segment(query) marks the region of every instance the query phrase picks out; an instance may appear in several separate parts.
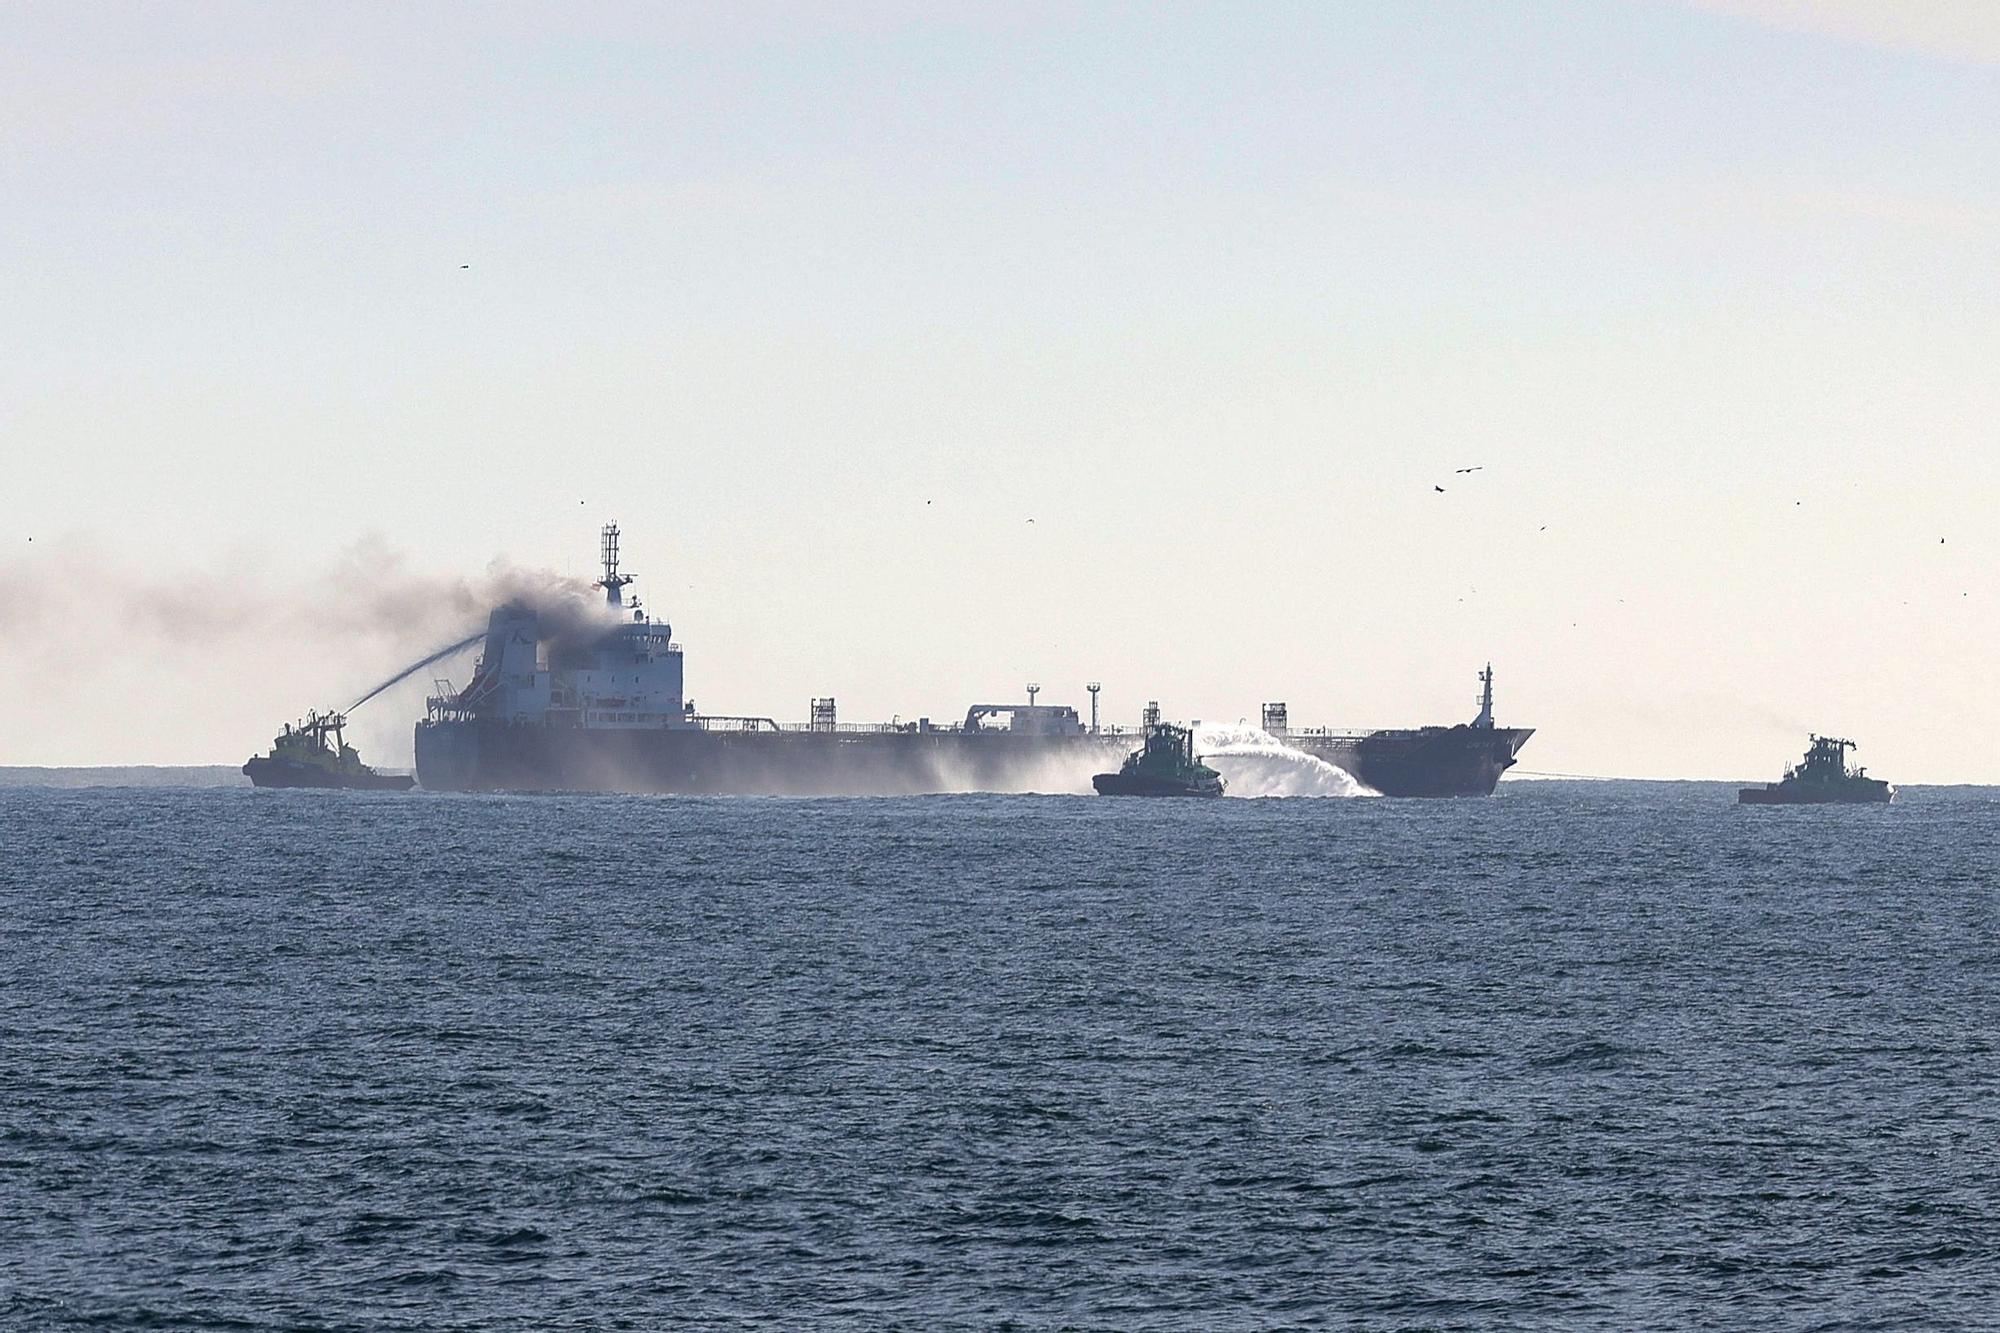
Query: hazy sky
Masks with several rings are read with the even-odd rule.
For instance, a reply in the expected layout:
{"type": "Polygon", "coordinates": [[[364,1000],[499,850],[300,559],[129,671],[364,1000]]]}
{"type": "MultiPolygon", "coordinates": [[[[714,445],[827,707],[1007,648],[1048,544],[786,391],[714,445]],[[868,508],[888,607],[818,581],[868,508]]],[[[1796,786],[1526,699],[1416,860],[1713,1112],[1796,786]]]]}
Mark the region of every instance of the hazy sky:
{"type": "MultiPolygon", "coordinates": [[[[674,622],[702,708],[803,718],[811,695],[837,695],[844,720],[950,715],[1039,679],[1045,700],[1082,702],[1094,677],[1115,720],[1157,696],[1172,716],[1232,720],[1284,698],[1298,723],[1409,725],[1470,719],[1478,665],[1495,661],[1502,723],[1539,727],[1524,768],[1624,775],[1773,777],[1814,728],[1856,736],[1873,770],[1903,781],[2000,780],[1994,697],[2000,666],[2000,456],[2000,8],[1980,0],[1782,0],[1244,4],[91,5],[0,6],[0,651],[0,763],[238,762],[290,715],[346,700],[435,642],[465,610],[442,591],[496,560],[589,574],[598,522],[621,519],[638,592],[674,622]]],[[[421,685],[370,705],[363,735],[383,762],[406,762],[421,685]]]]}

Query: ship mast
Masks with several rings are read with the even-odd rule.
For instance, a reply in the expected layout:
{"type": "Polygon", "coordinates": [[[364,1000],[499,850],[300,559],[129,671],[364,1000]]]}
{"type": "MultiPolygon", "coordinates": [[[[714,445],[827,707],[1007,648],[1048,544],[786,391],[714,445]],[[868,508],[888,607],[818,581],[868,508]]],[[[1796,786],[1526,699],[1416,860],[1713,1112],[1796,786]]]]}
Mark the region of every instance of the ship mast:
{"type": "Polygon", "coordinates": [[[1480,699],[1480,712],[1471,726],[1482,729],[1490,729],[1494,728],[1493,703],[1493,671],[1490,661],[1479,675],[1482,685],[1482,691],[1480,699]]]}
{"type": "Polygon", "coordinates": [[[595,586],[605,589],[608,606],[622,607],[622,588],[633,581],[633,575],[619,573],[619,543],[620,529],[615,521],[604,525],[601,530],[601,557],[605,573],[595,586]]]}

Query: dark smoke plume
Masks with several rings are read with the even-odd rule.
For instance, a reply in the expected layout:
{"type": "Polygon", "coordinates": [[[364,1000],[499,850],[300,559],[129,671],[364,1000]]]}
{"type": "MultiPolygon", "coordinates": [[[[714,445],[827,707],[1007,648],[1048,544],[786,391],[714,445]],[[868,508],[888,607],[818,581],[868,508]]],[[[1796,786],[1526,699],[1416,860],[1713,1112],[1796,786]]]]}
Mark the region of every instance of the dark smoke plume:
{"type": "Polygon", "coordinates": [[[590,581],[496,560],[478,577],[440,575],[413,568],[407,557],[375,537],[349,547],[326,573],[286,585],[254,571],[186,568],[106,569],[78,542],[38,544],[36,554],[0,561],[0,631],[18,653],[52,664],[85,668],[107,650],[107,631],[125,651],[184,654],[226,662],[270,648],[278,656],[308,645],[314,657],[354,672],[351,691],[422,654],[483,631],[490,609],[509,602],[534,609],[554,636],[579,637],[602,631],[612,622],[599,593],[590,581]]]}

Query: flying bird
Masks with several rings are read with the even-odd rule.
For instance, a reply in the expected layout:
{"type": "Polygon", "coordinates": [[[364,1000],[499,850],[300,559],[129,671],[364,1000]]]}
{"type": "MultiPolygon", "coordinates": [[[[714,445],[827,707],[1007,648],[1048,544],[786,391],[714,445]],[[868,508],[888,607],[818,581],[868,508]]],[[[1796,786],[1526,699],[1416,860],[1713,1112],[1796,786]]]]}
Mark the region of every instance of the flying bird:
{"type": "Polygon", "coordinates": [[[1434,485],[1434,491],[1438,493],[1445,493],[1445,488],[1440,485],[1434,485]]]}
{"type": "Polygon", "coordinates": [[[1483,470],[1483,465],[1455,469],[1456,473],[1461,474],[1467,474],[1483,470]]]}

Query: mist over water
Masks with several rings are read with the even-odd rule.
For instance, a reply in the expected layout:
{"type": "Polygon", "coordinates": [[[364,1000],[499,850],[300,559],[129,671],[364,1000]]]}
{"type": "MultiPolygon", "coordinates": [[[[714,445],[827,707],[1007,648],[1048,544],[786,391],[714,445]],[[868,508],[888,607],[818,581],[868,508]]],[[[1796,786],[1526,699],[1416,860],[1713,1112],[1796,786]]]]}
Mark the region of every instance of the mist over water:
{"type": "MultiPolygon", "coordinates": [[[[1227,798],[1335,798],[1378,795],[1343,770],[1287,744],[1263,730],[1243,724],[1223,725],[1202,723],[1195,728],[1197,755],[1225,777],[1227,798]]],[[[1005,790],[1050,795],[1093,795],[1092,776],[1116,769],[1122,757],[1116,749],[1078,749],[1055,753],[1012,770],[1005,790]]],[[[941,758],[933,769],[923,770],[917,789],[968,794],[994,790],[989,777],[972,766],[941,758]]],[[[1130,737],[1130,748],[1137,751],[1144,739],[1136,733],[1130,737]]]]}
{"type": "Polygon", "coordinates": [[[1288,744],[1263,729],[1243,723],[1231,724],[1202,723],[1196,727],[1196,749],[1201,759],[1223,775],[1228,797],[1323,797],[1340,798],[1378,795],[1344,770],[1288,744]]]}

